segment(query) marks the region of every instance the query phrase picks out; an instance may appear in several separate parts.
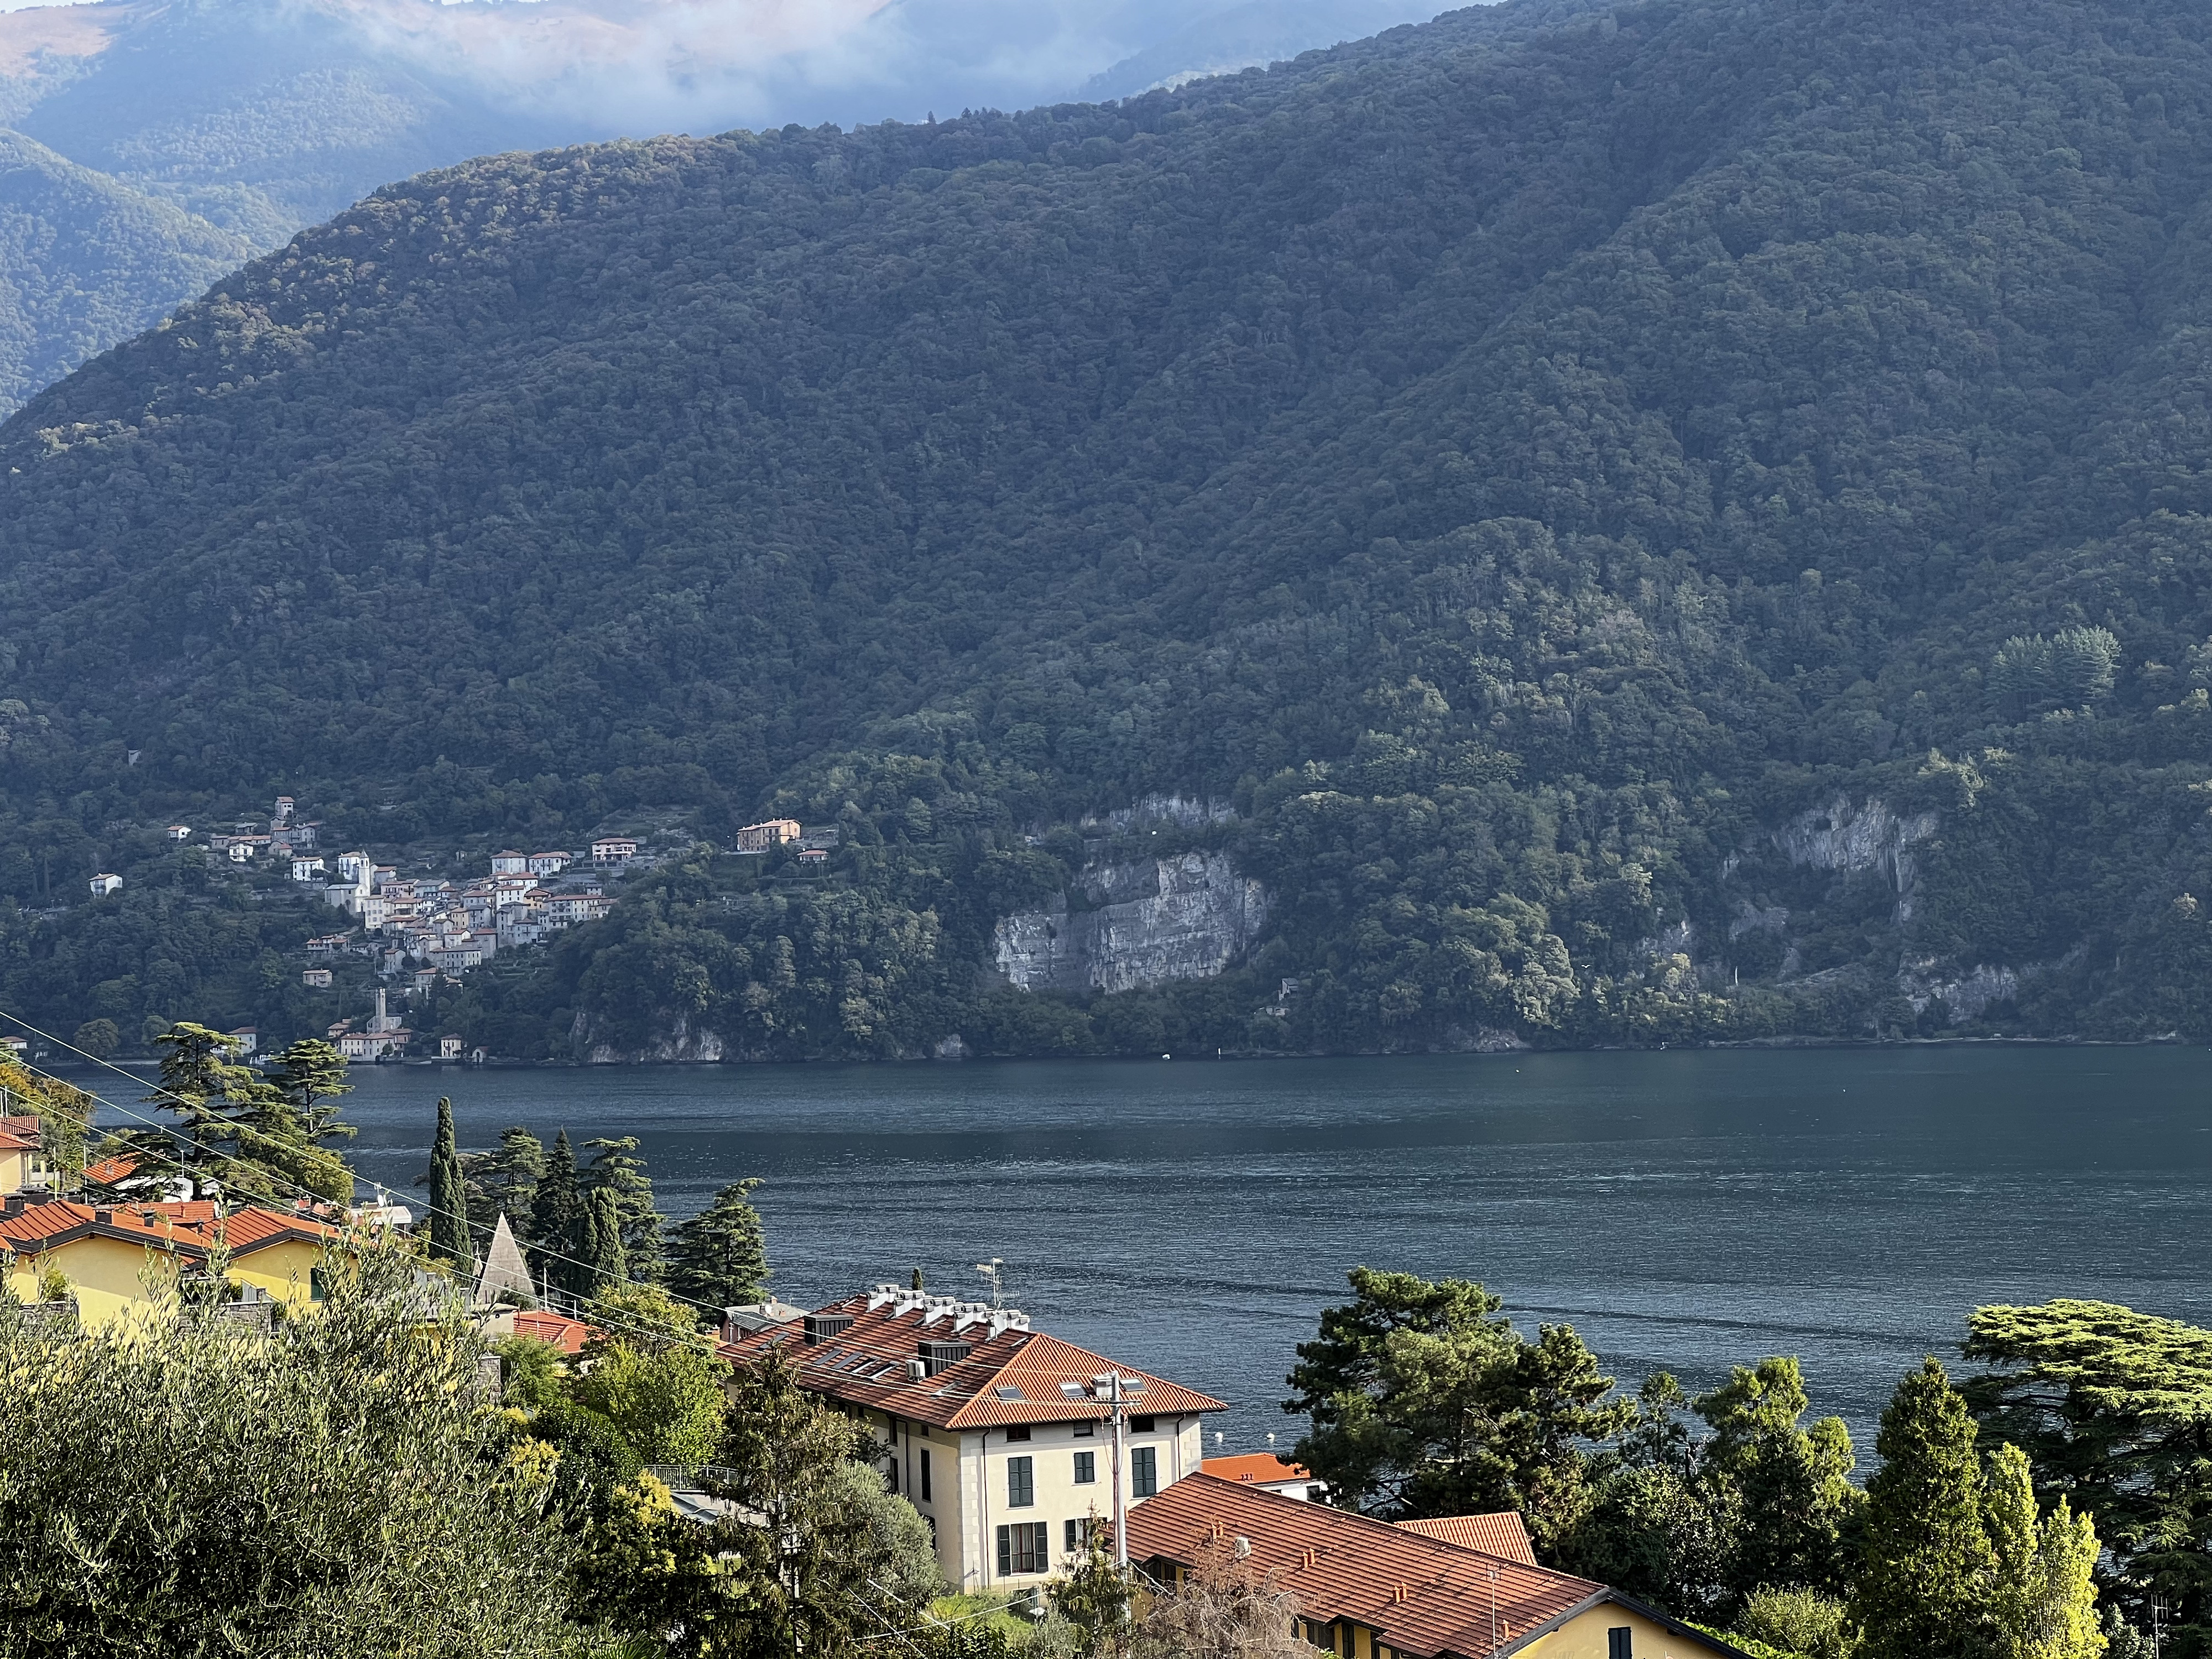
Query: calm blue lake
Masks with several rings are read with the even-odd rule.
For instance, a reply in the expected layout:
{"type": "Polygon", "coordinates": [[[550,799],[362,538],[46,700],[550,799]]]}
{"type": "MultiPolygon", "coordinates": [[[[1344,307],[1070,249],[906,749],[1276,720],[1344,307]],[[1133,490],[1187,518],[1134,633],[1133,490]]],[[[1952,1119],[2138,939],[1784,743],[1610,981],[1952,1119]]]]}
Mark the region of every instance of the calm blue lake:
{"type": "Polygon", "coordinates": [[[489,1146],[502,1125],[641,1137],[665,1211],[690,1213],[723,1182],[758,1175],[781,1295],[809,1303],[923,1267],[933,1290],[979,1294],[975,1261],[1003,1257],[1009,1298],[1052,1330],[1234,1401],[1220,1429],[1230,1449],[1253,1449],[1297,1427],[1278,1407],[1294,1348],[1357,1262],[1482,1279],[1519,1321],[1571,1322],[1625,1381],[1664,1366],[1698,1386],[1765,1353],[1802,1356],[1820,1409],[1844,1414],[1869,1453],[1872,1424],[1899,1373],[1928,1352],[1954,1358],[1966,1311],[1980,1304],[2080,1294],[2212,1323],[2212,1091],[2202,1049],[1952,1048],[1863,1051],[1684,1052],[1206,1063],[1097,1062],[509,1071],[358,1067],[359,1167],[403,1188],[424,1168],[437,1095],[451,1094],[465,1146],[489,1146]]]}

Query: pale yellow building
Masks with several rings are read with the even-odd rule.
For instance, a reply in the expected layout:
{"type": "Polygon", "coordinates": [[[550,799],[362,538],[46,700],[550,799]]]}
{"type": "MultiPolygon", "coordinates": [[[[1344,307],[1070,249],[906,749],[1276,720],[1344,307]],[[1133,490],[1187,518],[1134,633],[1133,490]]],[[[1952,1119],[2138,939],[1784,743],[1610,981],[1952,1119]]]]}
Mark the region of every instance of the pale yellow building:
{"type": "Polygon", "coordinates": [[[1491,1525],[1446,1529],[1508,1539],[1515,1555],[1469,1548],[1441,1537],[1200,1474],[1172,1486],[1130,1516],[1130,1557],[1158,1582],[1175,1583],[1200,1571],[1232,1571],[1259,1579],[1268,1576],[1298,1604],[1297,1633],[1319,1650],[1352,1659],[1742,1659],[1741,1651],[1603,1585],[1541,1567],[1519,1555],[1519,1528],[1501,1527],[1502,1517],[1454,1517],[1491,1525]]]}
{"type": "Polygon", "coordinates": [[[0,1200],[0,1243],[14,1292],[25,1304],[40,1301],[42,1278],[52,1271],[64,1277],[80,1322],[91,1328],[105,1324],[190,1274],[207,1270],[218,1238],[228,1253],[226,1277],[252,1296],[300,1307],[321,1299],[318,1268],[326,1243],[340,1236],[338,1228],[303,1214],[251,1206],[220,1216],[211,1201],[94,1205],[62,1201],[27,1202],[19,1195],[0,1200]]]}
{"type": "Polygon", "coordinates": [[[45,1189],[51,1174],[42,1155],[40,1121],[35,1115],[0,1116],[0,1197],[45,1189]]]}
{"type": "Polygon", "coordinates": [[[1087,1391],[1098,1376],[1119,1373],[1142,1386],[1126,1409],[1122,1463],[1125,1501],[1133,1508],[1200,1468],[1202,1414],[1227,1409],[1224,1402],[1033,1330],[1024,1313],[884,1285],[799,1317],[729,1330],[722,1352],[740,1362],[781,1345],[806,1389],[837,1402],[874,1430],[887,1481],[929,1522],[947,1581],[965,1593],[1036,1585],[1065,1569],[1091,1516],[1111,1516],[1114,1468],[1110,1411],[1087,1391]]]}

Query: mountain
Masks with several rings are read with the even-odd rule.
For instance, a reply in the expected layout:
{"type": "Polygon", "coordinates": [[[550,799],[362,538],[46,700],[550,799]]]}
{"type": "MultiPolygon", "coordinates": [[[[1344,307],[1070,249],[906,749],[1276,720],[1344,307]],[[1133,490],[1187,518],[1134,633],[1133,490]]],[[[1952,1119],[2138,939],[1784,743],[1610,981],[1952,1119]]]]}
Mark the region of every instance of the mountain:
{"type": "Polygon", "coordinates": [[[289,1012],[283,897],[166,851],[158,829],[295,794],[347,842],[417,865],[640,825],[713,843],[630,880],[612,916],[480,970],[417,1019],[510,1053],[889,1053],[1409,1048],[1911,1034],[2206,1035],[2212,739],[2212,14],[2175,0],[2109,4],[1515,0],[1260,71],[1106,106],[497,156],[385,189],[41,394],[0,432],[1,889],[58,914],[0,922],[0,994],[51,1019],[289,1012]],[[824,860],[730,856],[738,825],[778,816],[840,831],[824,860]],[[1051,954],[1139,932],[1100,982],[1051,954]],[[1226,972],[1166,980],[1211,966],[1205,928],[1235,910],[1226,972]],[[126,875],[116,898],[60,907],[92,869],[126,875]]]}
{"type": "Polygon", "coordinates": [[[1227,0],[1169,7],[1157,0],[1023,0],[1017,7],[967,0],[830,0],[797,9],[763,0],[540,0],[530,4],[428,0],[100,0],[0,13],[0,134],[15,184],[0,207],[0,415],[85,359],[149,325],[233,268],[391,181],[483,154],[686,130],[855,121],[1063,95],[1096,71],[1170,34],[1167,73],[1266,60],[1405,20],[1406,6],[1367,0],[1309,0],[1271,26],[1237,20],[1207,35],[1204,20],[1227,0]]]}
{"type": "Polygon", "coordinates": [[[202,291],[257,251],[248,240],[75,163],[28,137],[0,131],[0,408],[9,409],[100,350],[155,323],[179,296],[202,291]]]}

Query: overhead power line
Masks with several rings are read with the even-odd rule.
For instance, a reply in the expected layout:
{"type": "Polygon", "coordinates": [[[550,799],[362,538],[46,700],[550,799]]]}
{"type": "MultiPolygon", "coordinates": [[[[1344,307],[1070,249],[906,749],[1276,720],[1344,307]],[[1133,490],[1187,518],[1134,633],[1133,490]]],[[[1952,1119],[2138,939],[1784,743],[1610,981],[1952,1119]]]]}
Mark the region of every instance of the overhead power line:
{"type": "MultiPolygon", "coordinates": [[[[145,1080],[45,1030],[9,1011],[0,1009],[0,1015],[40,1038],[143,1087],[145,1080]]],[[[259,1164],[214,1146],[202,1146],[202,1151],[233,1164],[252,1166],[282,1188],[319,1204],[330,1201],[323,1195],[259,1164]]],[[[154,1118],[91,1090],[78,1089],[95,1103],[143,1125],[173,1134],[177,1126],[154,1118]]],[[[471,1221],[466,1213],[437,1209],[426,1202],[421,1206],[425,1215],[441,1215],[458,1221],[470,1235],[491,1233],[495,1229],[471,1221]]],[[[564,1253],[532,1245],[540,1259],[597,1272],[596,1266],[564,1253]]],[[[719,1316],[724,1310],[658,1286],[675,1302],[719,1316]]],[[[79,1085],[21,1061],[34,1075],[75,1089],[79,1085]]],[[[190,1103],[157,1082],[152,1091],[185,1108],[190,1103]]],[[[181,1174],[191,1175],[191,1168],[173,1157],[166,1160],[181,1174]]],[[[133,1144],[127,1151],[161,1158],[161,1155],[133,1144]]],[[[633,1331],[650,1332],[652,1328],[632,1322],[633,1331]]],[[[348,1173],[357,1187],[364,1182],[349,1169],[348,1173]]],[[[603,1322],[620,1323],[616,1318],[603,1322]]]]}

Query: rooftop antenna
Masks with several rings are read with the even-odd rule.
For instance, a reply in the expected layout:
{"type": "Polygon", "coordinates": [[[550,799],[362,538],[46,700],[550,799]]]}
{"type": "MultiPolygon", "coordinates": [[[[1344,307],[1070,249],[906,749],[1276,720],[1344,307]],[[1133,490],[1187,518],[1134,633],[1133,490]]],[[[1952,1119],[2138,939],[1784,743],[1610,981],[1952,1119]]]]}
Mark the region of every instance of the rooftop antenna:
{"type": "Polygon", "coordinates": [[[1003,1258],[994,1257],[989,1261],[975,1263],[975,1269],[988,1279],[992,1286],[992,1305],[994,1310],[1003,1307],[1003,1258]]]}

